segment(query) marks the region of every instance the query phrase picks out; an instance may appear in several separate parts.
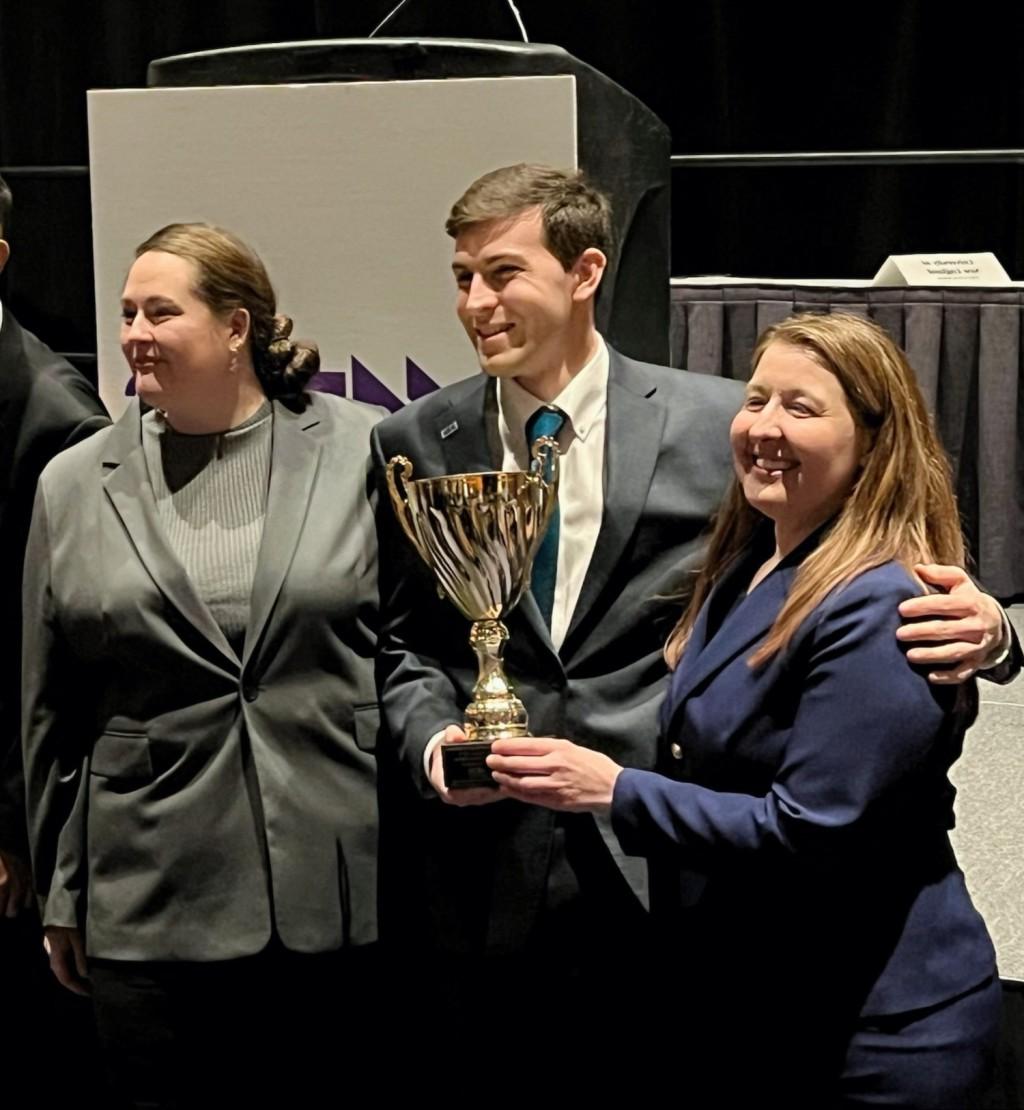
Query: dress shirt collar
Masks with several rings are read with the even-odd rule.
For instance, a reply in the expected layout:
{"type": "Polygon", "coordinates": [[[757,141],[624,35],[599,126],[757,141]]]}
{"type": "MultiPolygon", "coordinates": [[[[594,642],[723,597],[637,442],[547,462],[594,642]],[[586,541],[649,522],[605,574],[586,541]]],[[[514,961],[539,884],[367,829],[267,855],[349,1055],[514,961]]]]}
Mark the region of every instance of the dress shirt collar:
{"type": "MultiPolygon", "coordinates": [[[[606,409],[609,368],[608,348],[599,335],[597,349],[592,357],[571,380],[562,392],[549,403],[564,412],[567,418],[566,425],[574,435],[584,442],[606,409]]],[[[499,418],[502,428],[502,438],[507,442],[525,445],[525,428],[527,420],[544,403],[521,386],[514,379],[500,378],[497,390],[499,418]]]]}

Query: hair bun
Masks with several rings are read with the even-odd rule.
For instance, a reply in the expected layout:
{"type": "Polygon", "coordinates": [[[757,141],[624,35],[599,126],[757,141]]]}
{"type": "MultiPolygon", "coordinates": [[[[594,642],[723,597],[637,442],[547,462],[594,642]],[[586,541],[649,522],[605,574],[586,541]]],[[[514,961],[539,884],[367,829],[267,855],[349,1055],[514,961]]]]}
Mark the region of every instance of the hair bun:
{"type": "Polygon", "coordinates": [[[290,336],[293,329],[293,322],[291,318],[283,314],[278,314],[273,317],[271,343],[281,339],[286,339],[290,336]]]}
{"type": "Polygon", "coordinates": [[[271,337],[267,347],[268,360],[272,368],[276,371],[283,371],[293,357],[295,345],[289,338],[293,327],[293,323],[289,316],[277,315],[273,318],[271,337]]]}
{"type": "Polygon", "coordinates": [[[267,391],[279,396],[293,395],[301,392],[309,380],[319,369],[320,360],[318,347],[314,344],[290,339],[293,323],[290,317],[280,314],[273,317],[271,339],[267,347],[267,357],[273,388],[267,391]]]}

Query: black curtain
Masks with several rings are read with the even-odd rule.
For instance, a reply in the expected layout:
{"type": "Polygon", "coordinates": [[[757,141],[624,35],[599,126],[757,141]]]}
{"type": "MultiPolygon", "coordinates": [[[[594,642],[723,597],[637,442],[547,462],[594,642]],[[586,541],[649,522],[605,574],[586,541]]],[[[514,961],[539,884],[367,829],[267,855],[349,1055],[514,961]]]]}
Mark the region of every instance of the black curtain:
{"type": "MultiPolygon", "coordinates": [[[[752,6],[728,0],[684,0],[670,5],[649,0],[517,0],[532,41],[557,43],[628,88],[670,124],[676,153],[921,147],[938,149],[1021,145],[1024,9],[980,3],[951,10],[925,0],[865,0],[847,10],[810,6],[752,6]]],[[[85,161],[85,89],[144,85],[147,61],[169,54],[234,45],[322,37],[363,37],[396,5],[392,0],[147,0],[0,0],[0,165],[85,161]]],[[[505,0],[409,0],[382,34],[517,38],[515,22],[505,0]]],[[[932,199],[938,208],[950,202],[938,190],[932,199]]]]}
{"type": "MultiPolygon", "coordinates": [[[[675,153],[1020,146],[1024,119],[1024,9],[981,4],[951,9],[923,0],[865,0],[855,7],[751,6],[728,0],[654,3],[649,0],[517,0],[531,40],[556,43],[610,76],[653,108],[670,125],[675,153]]],[[[175,53],[262,42],[366,35],[395,5],[396,0],[101,0],[86,5],[68,0],[0,0],[0,165],[16,195],[12,259],[0,293],[26,323],[59,348],[87,353],[94,349],[88,181],[80,175],[52,177],[24,171],[27,166],[83,166],[87,163],[86,89],[143,86],[149,60],[175,53]]],[[[1021,170],[1014,166],[888,168],[677,170],[673,176],[673,272],[792,277],[869,277],[890,252],[995,250],[1013,276],[1024,276],[1021,170]]],[[[516,38],[518,27],[505,0],[409,0],[383,34],[516,38]]],[[[125,158],[131,158],[131,136],[125,136],[125,158]]]]}

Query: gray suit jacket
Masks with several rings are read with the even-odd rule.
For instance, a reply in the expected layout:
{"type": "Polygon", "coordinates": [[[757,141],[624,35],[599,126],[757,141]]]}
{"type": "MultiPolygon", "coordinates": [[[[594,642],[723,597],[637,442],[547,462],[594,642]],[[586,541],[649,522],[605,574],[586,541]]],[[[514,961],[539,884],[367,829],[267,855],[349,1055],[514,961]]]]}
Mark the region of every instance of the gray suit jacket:
{"type": "MultiPolygon", "coordinates": [[[[637,362],[610,351],[604,514],[596,546],[563,647],[556,651],[533,597],[528,592],[510,616],[506,668],[528,710],[532,733],[565,736],[604,752],[628,767],[654,766],[658,709],[667,684],[661,649],[680,611],[676,597],[699,552],[701,535],[732,474],[727,429],[743,395],[740,383],[637,362]]],[[[378,677],[389,742],[381,759],[386,925],[412,919],[415,898],[428,910],[426,928],[436,946],[465,952],[516,951],[526,943],[542,909],[552,845],[554,814],[508,801],[480,808],[448,808],[435,797],[422,769],[424,747],[435,731],[460,720],[476,675],[466,620],[438,596],[431,575],[399,530],[385,497],[378,506],[382,549],[390,553],[381,568],[382,632],[378,677]]],[[[403,453],[414,462],[414,477],[492,469],[500,465],[494,382],[481,375],[434,393],[378,424],[371,439],[378,475],[389,456],[403,453]]]]}
{"type": "Polygon", "coordinates": [[[31,846],[45,924],[85,925],[91,955],[126,960],[214,960],[256,953],[275,933],[289,949],[314,952],[376,939],[376,816],[374,752],[378,717],[372,669],[377,617],[376,554],[365,442],[376,414],[350,402],[315,394],[301,413],[275,401],[270,489],[242,659],[237,658],[166,543],[157,515],[141,445],[137,403],[113,427],[56,458],[41,477],[26,562],[23,733],[31,846]]]}

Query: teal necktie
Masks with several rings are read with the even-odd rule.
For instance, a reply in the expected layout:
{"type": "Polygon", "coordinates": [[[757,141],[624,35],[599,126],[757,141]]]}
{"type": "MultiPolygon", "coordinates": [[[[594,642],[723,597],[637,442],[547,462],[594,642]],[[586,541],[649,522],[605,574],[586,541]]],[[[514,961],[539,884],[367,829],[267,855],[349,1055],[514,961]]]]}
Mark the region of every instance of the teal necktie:
{"type": "MultiPolygon", "coordinates": [[[[560,524],[559,506],[557,500],[546,531],[533,563],[531,578],[531,589],[546,623],[550,627],[554,600],[558,555],[560,524]]],[[[532,414],[526,424],[527,443],[532,455],[532,447],[539,437],[546,436],[556,439],[566,419],[565,413],[554,407],[542,407],[532,414]]]]}

